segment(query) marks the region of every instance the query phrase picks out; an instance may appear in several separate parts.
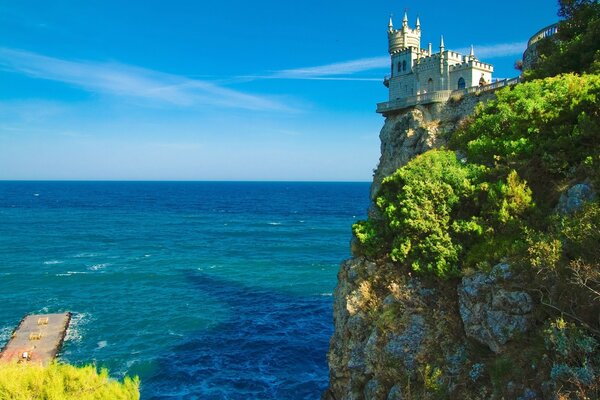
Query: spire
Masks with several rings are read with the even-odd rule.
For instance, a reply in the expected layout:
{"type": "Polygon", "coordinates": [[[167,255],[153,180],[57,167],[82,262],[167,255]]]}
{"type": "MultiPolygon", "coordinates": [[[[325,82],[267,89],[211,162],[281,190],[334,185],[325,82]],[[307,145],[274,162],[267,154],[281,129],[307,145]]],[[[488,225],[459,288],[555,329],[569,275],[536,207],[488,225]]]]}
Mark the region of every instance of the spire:
{"type": "Polygon", "coordinates": [[[388,31],[391,32],[393,31],[393,26],[392,15],[390,15],[388,27],[388,31]]]}
{"type": "Polygon", "coordinates": [[[428,51],[430,57],[433,53],[432,52],[432,44],[430,41],[428,45],[428,51]]]}
{"type": "Polygon", "coordinates": [[[472,60],[476,59],[475,58],[474,49],[473,45],[471,45],[469,57],[472,60]]]}
{"type": "Polygon", "coordinates": [[[445,48],[443,35],[441,36],[440,45],[440,52],[443,52],[445,48]]]}
{"type": "Polygon", "coordinates": [[[417,15],[416,24],[416,29],[419,30],[420,30],[421,25],[420,23],[420,19],[417,15]]]}
{"type": "Polygon", "coordinates": [[[403,21],[403,26],[407,26],[408,24],[408,16],[406,11],[405,10],[403,21]]]}

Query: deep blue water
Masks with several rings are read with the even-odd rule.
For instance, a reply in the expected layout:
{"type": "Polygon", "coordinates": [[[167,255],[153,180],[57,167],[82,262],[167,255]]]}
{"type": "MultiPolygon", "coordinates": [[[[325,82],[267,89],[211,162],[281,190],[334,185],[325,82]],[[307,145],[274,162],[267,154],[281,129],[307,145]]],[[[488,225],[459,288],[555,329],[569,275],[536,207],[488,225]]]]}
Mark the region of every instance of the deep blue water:
{"type": "Polygon", "coordinates": [[[108,368],[114,377],[132,373],[142,378],[142,399],[318,399],[328,380],[326,354],[332,329],[332,294],[340,261],[349,256],[350,225],[365,215],[368,205],[368,183],[219,183],[197,182],[0,182],[0,346],[4,345],[11,331],[27,313],[72,311],[75,315],[60,359],[75,364],[92,363],[108,368]]]}

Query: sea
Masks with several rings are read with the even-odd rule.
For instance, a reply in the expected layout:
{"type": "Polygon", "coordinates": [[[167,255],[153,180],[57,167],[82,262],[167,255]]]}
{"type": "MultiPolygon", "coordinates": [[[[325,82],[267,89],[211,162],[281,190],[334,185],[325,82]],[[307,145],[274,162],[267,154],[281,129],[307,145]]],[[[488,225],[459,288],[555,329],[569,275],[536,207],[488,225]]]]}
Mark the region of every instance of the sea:
{"type": "Polygon", "coordinates": [[[369,202],[369,183],[247,182],[67,182],[1,181],[0,186],[0,348],[25,314],[72,311],[73,317],[59,360],[77,365],[92,364],[109,370],[111,377],[140,376],[142,399],[319,399],[328,382],[327,352],[333,328],[332,297],[340,262],[348,257],[352,222],[365,218],[369,202]]]}

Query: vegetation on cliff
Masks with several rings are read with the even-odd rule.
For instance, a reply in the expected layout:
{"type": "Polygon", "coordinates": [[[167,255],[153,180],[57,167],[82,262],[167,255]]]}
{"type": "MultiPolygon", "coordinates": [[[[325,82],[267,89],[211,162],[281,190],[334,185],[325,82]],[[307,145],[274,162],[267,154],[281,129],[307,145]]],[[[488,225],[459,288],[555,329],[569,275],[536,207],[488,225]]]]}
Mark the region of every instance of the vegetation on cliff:
{"type": "MultiPolygon", "coordinates": [[[[461,390],[464,398],[512,397],[507,391],[510,383],[523,382],[538,393],[552,393],[560,398],[600,398],[600,205],[598,193],[600,188],[600,78],[598,66],[600,61],[600,7],[597,1],[560,1],[561,15],[568,17],[559,29],[560,41],[546,43],[538,70],[528,73],[528,82],[498,91],[495,99],[480,105],[459,129],[448,136],[448,148],[429,151],[416,157],[383,181],[369,219],[353,225],[358,254],[396,269],[398,273],[437,283],[437,288],[448,288],[460,278],[489,273],[498,264],[508,265],[522,278],[517,296],[532,296],[536,306],[528,337],[514,336],[512,345],[502,349],[502,354],[491,356],[473,346],[464,362],[472,367],[461,390]],[[478,384],[469,388],[468,379],[478,384]]],[[[427,398],[442,398],[448,395],[442,388],[457,378],[449,373],[448,358],[431,356],[424,365],[430,369],[421,383],[438,389],[428,391],[427,398]]],[[[369,312],[383,330],[397,331],[397,307],[374,301],[380,311],[369,312]]],[[[382,294],[398,275],[385,271],[385,277],[370,283],[371,293],[381,287],[382,294]]]]}
{"type": "Polygon", "coordinates": [[[122,383],[109,378],[107,370],[102,368],[99,373],[94,366],[75,367],[65,364],[54,363],[47,367],[18,364],[0,364],[0,399],[25,400],[58,400],[67,399],[90,400],[132,400],[140,398],[138,378],[125,378],[122,383]]]}
{"type": "Polygon", "coordinates": [[[559,16],[563,18],[559,24],[557,33],[554,37],[544,39],[538,46],[539,60],[536,64],[536,68],[525,73],[527,79],[537,79],[570,72],[579,73],[600,73],[600,5],[598,0],[559,0],[559,16]]]}

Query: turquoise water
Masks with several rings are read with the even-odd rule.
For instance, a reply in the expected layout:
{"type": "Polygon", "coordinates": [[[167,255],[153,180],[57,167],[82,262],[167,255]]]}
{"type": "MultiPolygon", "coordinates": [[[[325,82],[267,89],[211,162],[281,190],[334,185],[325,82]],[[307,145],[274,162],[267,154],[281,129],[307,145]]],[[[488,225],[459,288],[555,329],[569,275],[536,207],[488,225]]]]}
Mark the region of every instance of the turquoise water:
{"type": "Polygon", "coordinates": [[[332,294],[340,261],[349,256],[350,224],[365,215],[368,204],[368,183],[237,183],[155,182],[0,182],[0,347],[6,342],[11,331],[26,313],[73,311],[74,319],[60,359],[77,364],[92,362],[109,368],[115,378],[134,373],[142,379],[142,399],[318,399],[327,382],[326,354],[332,329],[332,294]]]}

